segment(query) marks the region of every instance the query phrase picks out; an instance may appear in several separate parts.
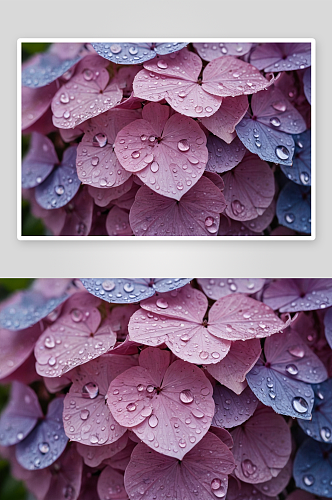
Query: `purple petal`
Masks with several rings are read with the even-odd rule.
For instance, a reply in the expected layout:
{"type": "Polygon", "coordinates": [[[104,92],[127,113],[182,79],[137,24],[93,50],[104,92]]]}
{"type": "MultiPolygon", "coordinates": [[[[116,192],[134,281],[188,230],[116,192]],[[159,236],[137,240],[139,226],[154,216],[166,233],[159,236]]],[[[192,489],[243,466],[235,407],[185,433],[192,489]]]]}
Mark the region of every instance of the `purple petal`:
{"type": "Polygon", "coordinates": [[[221,385],[215,385],[213,395],[216,407],[215,414],[213,418],[212,425],[219,427],[231,428],[240,425],[251,417],[255,411],[259,400],[257,399],[248,386],[240,395],[237,395],[232,391],[221,385]]]}

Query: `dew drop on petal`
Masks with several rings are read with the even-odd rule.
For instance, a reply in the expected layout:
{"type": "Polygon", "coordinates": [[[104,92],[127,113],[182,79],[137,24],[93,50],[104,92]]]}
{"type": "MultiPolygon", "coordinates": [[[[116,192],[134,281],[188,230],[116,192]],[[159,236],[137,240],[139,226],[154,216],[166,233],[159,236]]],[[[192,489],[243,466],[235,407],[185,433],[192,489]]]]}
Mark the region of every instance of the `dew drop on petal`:
{"type": "Polygon", "coordinates": [[[280,101],[276,102],[275,101],[272,105],[273,108],[278,111],[282,112],[286,111],[286,104],[284,102],[280,101]]]}
{"type": "Polygon", "coordinates": [[[89,410],[85,409],[83,409],[80,413],[80,417],[83,421],[87,420],[90,415],[90,414],[89,410]]]}
{"type": "Polygon", "coordinates": [[[183,139],[178,142],[177,146],[179,150],[179,151],[184,152],[188,151],[190,148],[189,144],[187,139],[183,139]]]}
{"type": "Polygon", "coordinates": [[[275,149],[276,156],[280,159],[283,160],[287,160],[290,156],[289,150],[284,146],[282,145],[278,145],[275,149]]]}
{"type": "Polygon", "coordinates": [[[54,190],[57,195],[60,196],[64,194],[65,190],[63,185],[58,185],[54,187],[54,190]]]}
{"type": "Polygon", "coordinates": [[[89,69],[85,69],[83,72],[83,76],[86,81],[91,81],[93,78],[93,71],[89,69]]]}
{"type": "Polygon", "coordinates": [[[129,53],[132,55],[136,55],[138,52],[138,48],[135,46],[131,46],[129,49],[129,53]]]}
{"type": "Polygon", "coordinates": [[[195,107],[196,114],[197,113],[202,113],[203,109],[203,107],[198,105],[195,107]]]}
{"type": "Polygon", "coordinates": [[[136,159],[140,157],[140,152],[138,151],[133,151],[131,154],[132,158],[136,159]]]}
{"type": "Polygon", "coordinates": [[[302,414],[302,413],[306,413],[308,409],[308,404],[306,400],[304,398],[300,397],[294,397],[292,401],[292,405],[295,411],[302,414]]]}
{"type": "Polygon", "coordinates": [[[130,412],[131,412],[135,411],[137,407],[135,403],[132,402],[130,403],[126,406],[126,409],[130,412]]]}
{"type": "Polygon", "coordinates": [[[315,480],[313,476],[309,474],[304,476],[303,477],[303,481],[306,486],[311,486],[313,485],[315,480]]]}
{"type": "Polygon", "coordinates": [[[201,351],[199,355],[199,356],[202,360],[206,360],[209,356],[208,352],[204,351],[201,351]]]}
{"type": "Polygon", "coordinates": [[[303,347],[294,345],[296,346],[289,347],[288,352],[293,356],[299,358],[303,358],[305,354],[303,347]]]}
{"type": "Polygon", "coordinates": [[[85,398],[93,399],[97,397],[99,393],[99,389],[98,385],[92,382],[90,382],[85,385],[84,386],[82,390],[82,397],[85,398]]]}
{"type": "Polygon", "coordinates": [[[44,343],[45,347],[49,348],[50,349],[55,347],[55,341],[53,337],[53,336],[50,335],[46,337],[44,343]]]}
{"type": "Polygon", "coordinates": [[[281,124],[280,119],[277,117],[272,117],[270,120],[271,125],[273,125],[275,127],[279,127],[281,124]]]}
{"type": "Polygon", "coordinates": [[[188,404],[193,402],[193,396],[190,390],[188,389],[181,391],[181,392],[179,396],[181,402],[185,404],[188,404]]]}
{"type": "Polygon", "coordinates": [[[158,68],[163,69],[167,69],[168,67],[168,65],[166,61],[162,60],[158,60],[157,64],[158,68]]]}
{"type": "Polygon", "coordinates": [[[106,146],[108,140],[106,135],[102,133],[99,133],[95,135],[92,140],[92,144],[94,147],[98,147],[102,148],[102,147],[106,146]]]}
{"type": "Polygon", "coordinates": [[[166,300],[162,298],[158,298],[156,302],[157,307],[163,309],[167,309],[169,305],[167,301],[166,300]]]}
{"type": "Polygon", "coordinates": [[[146,390],[148,393],[152,393],[154,390],[154,386],[150,385],[148,385],[146,389],[146,390]]]}
{"type": "Polygon", "coordinates": [[[73,309],[71,312],[71,317],[72,321],[76,322],[76,323],[81,321],[83,318],[83,312],[78,309],[73,309]]]}
{"type": "Polygon", "coordinates": [[[246,478],[248,478],[254,474],[256,472],[257,468],[252,462],[250,459],[246,459],[241,462],[241,466],[243,474],[246,478]]]}
{"type": "Polygon", "coordinates": [[[42,453],[44,455],[49,452],[50,448],[48,443],[47,442],[43,442],[38,444],[38,448],[41,454],[42,453]]]}
{"type": "Polygon", "coordinates": [[[122,49],[120,45],[118,44],[112,44],[110,48],[110,49],[113,54],[117,54],[121,52],[122,49]]]}
{"type": "Polygon", "coordinates": [[[60,96],[60,102],[64,104],[67,104],[69,101],[69,97],[67,93],[62,93],[60,96]]]}
{"type": "Polygon", "coordinates": [[[150,166],[150,170],[154,173],[156,173],[159,169],[159,164],[155,161],[153,161],[150,166]]]}
{"type": "Polygon", "coordinates": [[[295,364],[290,364],[286,366],[286,371],[291,375],[297,375],[298,373],[298,369],[295,364]]]}
{"type": "Polygon", "coordinates": [[[129,293],[134,291],[134,284],[129,282],[125,283],[123,287],[125,292],[129,293]]]}
{"type": "Polygon", "coordinates": [[[140,383],[137,387],[137,389],[140,393],[141,392],[144,390],[144,386],[141,384],[140,383]]]}
{"type": "Polygon", "coordinates": [[[330,429],[327,427],[322,427],[320,431],[320,435],[322,439],[324,442],[328,442],[330,440],[331,436],[331,429],[330,429]]]}
{"type": "Polygon", "coordinates": [[[290,213],[286,213],[288,214],[285,214],[285,221],[290,224],[294,222],[295,218],[294,214],[290,213]]]}
{"type": "Polygon", "coordinates": [[[155,428],[158,424],[158,419],[156,415],[152,414],[149,419],[148,422],[148,423],[151,428],[155,428]]]}

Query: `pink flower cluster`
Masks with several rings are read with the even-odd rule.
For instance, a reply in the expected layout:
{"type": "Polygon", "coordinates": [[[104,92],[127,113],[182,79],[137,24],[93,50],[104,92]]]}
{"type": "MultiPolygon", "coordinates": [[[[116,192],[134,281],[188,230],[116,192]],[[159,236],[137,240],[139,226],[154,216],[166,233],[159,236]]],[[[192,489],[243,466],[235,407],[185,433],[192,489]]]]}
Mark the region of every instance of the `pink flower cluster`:
{"type": "Polygon", "coordinates": [[[170,236],[281,235],[310,234],[310,195],[311,173],[310,127],[310,81],[311,43],[124,43],[55,44],[45,54],[38,54],[24,63],[22,73],[22,132],[30,135],[30,146],[22,164],[23,196],[30,201],[32,213],[43,221],[51,234],[65,236],[107,235],[114,236],[170,236]]]}
{"type": "Polygon", "coordinates": [[[0,451],[10,461],[13,475],[23,480],[38,500],[167,500],[259,499],[264,500],[331,498],[332,410],[331,397],[332,356],[332,279],[120,279],[107,278],[74,280],[38,279],[30,289],[11,296],[0,305],[0,378],[2,383],[12,382],[10,399],[0,418],[0,451]]]}

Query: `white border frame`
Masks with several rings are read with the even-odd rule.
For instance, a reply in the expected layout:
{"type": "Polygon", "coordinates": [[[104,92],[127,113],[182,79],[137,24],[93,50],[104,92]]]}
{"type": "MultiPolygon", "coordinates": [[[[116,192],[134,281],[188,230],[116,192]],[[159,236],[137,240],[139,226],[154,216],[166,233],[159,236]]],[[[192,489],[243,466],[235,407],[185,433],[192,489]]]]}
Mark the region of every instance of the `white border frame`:
{"type": "Polygon", "coordinates": [[[160,240],[183,241],[246,241],[250,240],[275,241],[289,240],[293,241],[316,240],[316,40],[312,38],[190,38],[190,43],[205,42],[226,43],[230,42],[281,43],[302,43],[307,42],[311,43],[311,86],[312,90],[311,97],[311,234],[307,236],[215,236],[211,238],[207,236],[22,236],[21,230],[22,226],[22,216],[21,167],[22,163],[21,130],[21,90],[22,68],[21,62],[22,52],[22,43],[62,43],[121,42],[186,42],[188,38],[160,38],[156,37],[136,38],[21,38],[17,40],[17,239],[23,241],[31,240],[50,241],[117,241],[121,240],[128,241],[156,241],[160,240]]]}

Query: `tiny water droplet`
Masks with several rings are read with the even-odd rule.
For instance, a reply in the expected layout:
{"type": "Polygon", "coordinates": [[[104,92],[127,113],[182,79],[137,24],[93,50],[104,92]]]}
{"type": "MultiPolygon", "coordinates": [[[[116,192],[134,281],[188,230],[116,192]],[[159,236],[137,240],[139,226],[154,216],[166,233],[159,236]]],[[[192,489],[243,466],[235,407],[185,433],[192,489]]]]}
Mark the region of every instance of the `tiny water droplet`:
{"type": "Polygon", "coordinates": [[[290,213],[286,213],[288,214],[285,214],[285,220],[287,223],[291,223],[294,222],[295,218],[294,214],[290,213]]]}
{"type": "Polygon", "coordinates": [[[58,185],[54,187],[54,190],[56,194],[60,196],[60,195],[64,194],[65,190],[63,185],[58,185]]]}
{"type": "Polygon", "coordinates": [[[134,291],[134,287],[135,288],[133,283],[128,282],[126,283],[125,283],[123,287],[125,292],[129,293],[134,291]]]}
{"type": "Polygon", "coordinates": [[[53,336],[50,335],[46,337],[44,343],[45,347],[49,348],[50,349],[55,347],[55,341],[53,337],[53,336]]]}
{"type": "Polygon", "coordinates": [[[83,76],[86,81],[91,81],[93,77],[93,71],[89,69],[85,69],[83,72],[83,76]]]}
{"type": "Polygon", "coordinates": [[[331,436],[331,430],[327,427],[322,427],[320,431],[320,433],[321,437],[324,442],[328,442],[330,440],[331,436]]]}
{"type": "Polygon", "coordinates": [[[288,351],[292,356],[299,358],[303,358],[305,354],[303,347],[299,346],[293,346],[289,348],[288,351]]]}
{"type": "Polygon", "coordinates": [[[62,93],[60,96],[60,102],[64,104],[67,104],[69,101],[70,100],[68,94],[66,93],[62,93]]]}

